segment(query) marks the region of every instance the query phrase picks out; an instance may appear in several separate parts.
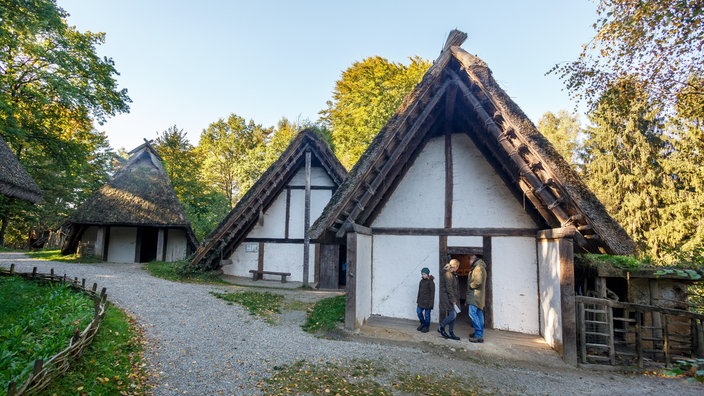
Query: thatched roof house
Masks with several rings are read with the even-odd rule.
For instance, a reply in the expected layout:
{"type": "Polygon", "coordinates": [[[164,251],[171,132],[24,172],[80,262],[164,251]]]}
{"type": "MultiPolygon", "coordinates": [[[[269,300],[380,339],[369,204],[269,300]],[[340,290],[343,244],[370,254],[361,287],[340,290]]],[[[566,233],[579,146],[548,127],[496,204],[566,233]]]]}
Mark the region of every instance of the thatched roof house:
{"type": "MultiPolygon", "coordinates": [[[[457,259],[465,266],[470,254],[482,254],[487,265],[487,281],[485,318],[487,327],[541,335],[569,361],[576,361],[573,260],[575,252],[631,253],[635,245],[632,240],[548,141],[496,82],[485,62],[459,47],[467,35],[453,30],[438,58],[366,150],[310,230],[310,237],[322,244],[344,245],[348,273],[347,286],[346,327],[361,327],[371,315],[414,319],[418,274],[424,266],[439,274],[449,259],[457,259]]],[[[464,300],[465,272],[459,278],[464,300]]],[[[433,311],[433,321],[445,313],[433,311]]]]}
{"type": "Polygon", "coordinates": [[[36,183],[22,166],[15,155],[0,135],[0,194],[25,200],[34,203],[38,202],[42,196],[42,192],[36,183]]]}
{"type": "Polygon", "coordinates": [[[172,261],[184,258],[196,249],[197,241],[162,163],[162,159],[150,143],[146,142],[130,152],[130,158],[113,177],[82,205],[76,211],[68,220],[71,229],[65,245],[62,250],[65,254],[75,252],[80,244],[93,249],[96,256],[108,261],[123,262],[142,262],[154,260],[172,261]]]}
{"type": "MultiPolygon", "coordinates": [[[[312,130],[308,129],[302,131],[291,141],[286,149],[247,192],[232,210],[208,236],[191,260],[191,266],[209,269],[221,268],[227,274],[239,276],[250,276],[249,270],[271,271],[292,273],[292,280],[305,280],[309,274],[304,272],[308,241],[306,230],[318,216],[346,175],[346,171],[325,141],[312,130]]],[[[320,268],[315,268],[314,278],[326,284],[326,279],[320,280],[320,268]]],[[[337,287],[337,275],[329,275],[335,279],[330,281],[331,287],[337,287]]]]}

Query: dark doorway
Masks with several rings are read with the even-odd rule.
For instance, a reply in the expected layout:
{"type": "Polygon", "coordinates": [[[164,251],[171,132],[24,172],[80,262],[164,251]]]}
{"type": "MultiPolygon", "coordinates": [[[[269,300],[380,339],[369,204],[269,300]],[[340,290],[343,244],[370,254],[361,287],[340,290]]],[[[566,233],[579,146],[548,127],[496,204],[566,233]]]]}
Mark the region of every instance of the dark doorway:
{"type": "Polygon", "coordinates": [[[149,262],[157,259],[158,228],[152,227],[144,227],[139,229],[138,236],[139,262],[149,262]]]}

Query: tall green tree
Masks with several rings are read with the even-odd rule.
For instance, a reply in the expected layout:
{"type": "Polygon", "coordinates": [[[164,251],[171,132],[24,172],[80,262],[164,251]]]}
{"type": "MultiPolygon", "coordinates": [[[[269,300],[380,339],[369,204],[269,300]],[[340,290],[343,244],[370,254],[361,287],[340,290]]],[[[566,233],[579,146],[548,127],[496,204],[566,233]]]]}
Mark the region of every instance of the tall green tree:
{"type": "Polygon", "coordinates": [[[689,101],[700,114],[704,114],[704,86],[702,79],[704,72],[704,0],[600,0],[597,8],[598,18],[594,26],[596,33],[594,38],[583,46],[583,50],[578,60],[562,65],[557,65],[554,69],[564,80],[569,91],[577,98],[584,99],[593,106],[597,104],[602,94],[618,80],[630,75],[642,81],[653,100],[670,113],[677,101],[689,101]]]}
{"type": "Polygon", "coordinates": [[[571,165],[576,168],[576,161],[578,145],[578,138],[582,129],[577,114],[571,114],[565,110],[561,110],[556,114],[547,111],[539,120],[537,126],[540,132],[550,141],[561,156],[571,165]]]}
{"type": "Polygon", "coordinates": [[[327,109],[321,111],[321,121],[325,127],[331,130],[335,151],[342,164],[349,169],[353,166],[380,130],[392,116],[403,99],[419,82],[431,64],[429,61],[416,57],[411,57],[409,65],[391,62],[376,55],[354,63],[351,67],[344,71],[333,92],[333,100],[327,102],[327,109]]]}
{"type": "Polygon", "coordinates": [[[166,169],[177,196],[183,205],[197,238],[202,241],[217,225],[227,213],[229,209],[229,202],[226,197],[206,184],[201,176],[203,169],[203,159],[199,155],[199,151],[188,141],[186,133],[175,125],[159,134],[155,142],[155,147],[164,161],[166,169]]]}
{"type": "Polygon", "coordinates": [[[203,159],[203,174],[205,181],[228,199],[231,209],[238,200],[253,184],[265,170],[266,156],[266,145],[274,128],[265,128],[251,120],[247,123],[242,117],[232,114],[225,120],[221,119],[209,125],[207,129],[202,132],[198,146],[199,154],[203,159]]]}
{"type": "MultiPolygon", "coordinates": [[[[25,226],[33,221],[52,221],[80,203],[81,197],[97,183],[104,182],[103,159],[109,156],[105,136],[93,130],[92,121],[103,122],[109,116],[129,110],[127,91],[118,89],[115,77],[118,74],[111,59],[99,57],[96,53],[96,46],[104,42],[104,33],[79,32],[65,22],[67,13],[51,0],[0,0],[0,101],[0,133],[44,192],[44,201],[35,208],[19,211],[13,209],[13,203],[6,200],[0,201],[0,243],[4,240],[11,212],[18,225],[25,226]]],[[[26,229],[14,233],[27,233],[26,229]]]]}
{"type": "Polygon", "coordinates": [[[606,91],[589,117],[593,125],[587,128],[582,161],[585,182],[635,241],[641,254],[658,255],[657,248],[648,244],[647,234],[659,225],[659,216],[658,211],[662,204],[660,196],[665,176],[662,163],[663,156],[669,149],[663,136],[663,124],[659,116],[659,108],[652,103],[643,83],[633,78],[618,81],[615,85],[606,91]]]}

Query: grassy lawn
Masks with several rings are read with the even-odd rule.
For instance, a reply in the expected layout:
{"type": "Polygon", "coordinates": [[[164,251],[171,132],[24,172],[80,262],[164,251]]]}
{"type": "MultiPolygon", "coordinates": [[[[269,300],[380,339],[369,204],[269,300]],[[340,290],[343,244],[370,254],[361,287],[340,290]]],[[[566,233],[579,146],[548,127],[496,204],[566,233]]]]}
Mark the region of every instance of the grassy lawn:
{"type": "Polygon", "coordinates": [[[145,264],[145,269],[153,276],[177,282],[184,282],[208,284],[229,284],[220,278],[220,274],[217,272],[202,272],[190,270],[187,266],[188,262],[186,261],[171,262],[153,261],[145,264]]]}
{"type": "Polygon", "coordinates": [[[45,250],[29,251],[23,252],[30,257],[40,260],[55,261],[60,262],[83,263],[96,263],[101,262],[101,260],[92,256],[80,257],[74,254],[66,255],[62,255],[59,249],[54,250],[45,250]]]}
{"type": "MultiPolygon", "coordinates": [[[[27,379],[36,359],[47,359],[66,348],[75,327],[83,331],[94,315],[92,299],[63,285],[35,282],[16,277],[2,276],[0,280],[0,384],[1,394],[6,391],[9,381],[14,380],[19,386],[27,379]]],[[[48,395],[83,394],[143,394],[145,378],[141,364],[141,334],[120,310],[110,307],[106,313],[106,317],[91,345],[77,363],[48,390],[42,393],[48,395]]]]}

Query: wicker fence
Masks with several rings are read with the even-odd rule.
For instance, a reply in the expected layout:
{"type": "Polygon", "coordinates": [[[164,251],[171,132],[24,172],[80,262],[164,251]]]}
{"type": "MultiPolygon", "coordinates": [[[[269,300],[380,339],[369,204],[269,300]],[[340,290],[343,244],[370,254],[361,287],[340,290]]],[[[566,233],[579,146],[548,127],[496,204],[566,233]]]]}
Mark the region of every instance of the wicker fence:
{"type": "Polygon", "coordinates": [[[84,349],[91,343],[104,317],[107,306],[107,296],[105,287],[97,293],[97,284],[93,284],[92,289],[86,289],[85,278],[79,283],[77,278],[69,279],[66,275],[56,276],[52,268],[50,274],[38,273],[36,266],[31,273],[18,273],[14,271],[14,263],[9,270],[0,267],[0,274],[5,276],[16,275],[28,279],[40,281],[65,283],[74,289],[89,295],[94,300],[94,317],[84,330],[75,329],[73,334],[66,348],[46,361],[39,359],[34,362],[33,369],[28,379],[22,384],[16,384],[13,380],[8,384],[7,396],[16,396],[35,393],[43,389],[53,380],[67,371],[70,364],[76,360],[82,354],[84,349]]]}

